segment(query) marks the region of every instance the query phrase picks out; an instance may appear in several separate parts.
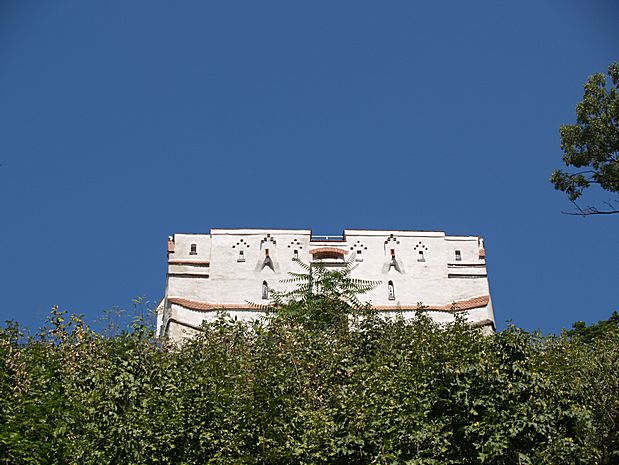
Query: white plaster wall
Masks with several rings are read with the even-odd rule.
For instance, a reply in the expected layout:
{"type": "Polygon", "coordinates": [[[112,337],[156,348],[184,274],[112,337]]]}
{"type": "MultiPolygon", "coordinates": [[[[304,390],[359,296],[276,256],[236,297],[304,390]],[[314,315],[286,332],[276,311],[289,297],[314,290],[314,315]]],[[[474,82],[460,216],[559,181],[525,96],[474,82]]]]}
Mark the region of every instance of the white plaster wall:
{"type": "Polygon", "coordinates": [[[262,281],[267,281],[269,288],[282,289],[286,287],[280,281],[289,277],[288,272],[301,270],[292,259],[294,249],[299,250],[299,259],[306,262],[310,261],[309,248],[310,231],[271,231],[263,230],[247,232],[240,234],[226,230],[212,230],[212,239],[211,274],[209,280],[209,286],[211,290],[209,297],[211,302],[234,304],[249,302],[262,303],[262,281]],[[261,268],[266,256],[265,252],[268,248],[275,270],[268,267],[261,268]],[[239,250],[244,250],[245,262],[238,262],[239,250]]]}
{"type": "MultiPolygon", "coordinates": [[[[220,316],[217,311],[200,312],[187,309],[176,305],[172,305],[171,319],[167,324],[167,334],[173,341],[178,341],[196,334],[196,329],[204,322],[212,323],[220,316]]],[[[459,312],[458,315],[464,316],[465,320],[472,324],[481,323],[494,322],[491,305],[488,307],[475,309],[464,312],[459,312]]],[[[243,310],[238,311],[232,310],[226,312],[228,316],[235,320],[248,323],[260,319],[265,319],[265,315],[262,312],[243,310]]],[[[438,323],[445,324],[453,323],[456,318],[456,314],[447,312],[433,311],[426,311],[426,314],[438,323]]],[[[415,310],[407,310],[405,311],[384,311],[379,314],[384,318],[396,318],[401,316],[406,320],[410,320],[414,319],[418,312],[415,310]]],[[[492,325],[483,325],[488,326],[492,329],[492,325]]]]}
{"type": "MultiPolygon", "coordinates": [[[[479,238],[475,236],[446,236],[444,232],[420,231],[386,231],[344,230],[345,241],[310,242],[311,230],[259,230],[243,229],[235,230],[213,229],[210,234],[178,234],[174,235],[175,251],[170,256],[170,260],[209,260],[210,267],[170,264],[169,269],[167,296],[178,297],[214,304],[247,305],[247,302],[266,303],[261,297],[263,281],[267,281],[269,288],[281,290],[293,286],[280,283],[291,272],[303,272],[293,259],[293,250],[297,250],[301,261],[309,263],[312,257],[309,251],[321,247],[336,248],[347,251],[346,258],[361,249],[363,258],[353,272],[353,277],[382,282],[379,286],[360,298],[376,306],[414,306],[421,302],[426,305],[447,305],[452,302],[490,294],[484,259],[479,259],[479,238]],[[389,280],[394,282],[396,300],[389,300],[387,287],[389,280]],[[389,266],[391,259],[390,249],[394,249],[400,272],[389,266]],[[267,248],[275,270],[262,266],[267,248]],[[197,255],[189,255],[191,244],[197,244],[197,255]],[[455,261],[455,250],[461,250],[462,261],[455,261]],[[422,248],[425,261],[418,261],[418,252],[422,248]],[[480,275],[481,277],[447,277],[451,275],[480,275]],[[245,261],[239,262],[239,250],[243,250],[245,261]],[[181,275],[193,271],[204,276],[181,275]]],[[[206,313],[173,307],[174,318],[199,326],[206,313]]],[[[471,321],[494,320],[491,305],[487,308],[468,311],[467,316],[471,321]]],[[[453,315],[443,312],[430,312],[437,321],[453,320],[453,315]]],[[[237,316],[241,319],[251,319],[258,315],[240,309],[237,316]]]]}
{"type": "MultiPolygon", "coordinates": [[[[360,239],[369,249],[364,251],[364,259],[353,273],[354,277],[371,280],[382,281],[381,285],[363,297],[378,306],[395,305],[404,306],[415,305],[419,302],[429,305],[443,305],[456,300],[462,300],[489,293],[487,278],[448,278],[450,271],[447,264],[455,261],[455,249],[461,250],[463,261],[458,263],[466,263],[484,264],[478,257],[478,237],[460,237],[455,248],[452,241],[447,242],[444,233],[421,232],[347,231],[347,243],[355,243],[360,239]],[[396,239],[396,258],[401,267],[402,273],[388,267],[393,242],[385,243],[390,237],[392,233],[396,239]],[[390,280],[394,282],[396,301],[388,300],[387,285],[390,280]],[[424,262],[418,262],[418,251],[421,245],[424,249],[424,262]]],[[[475,268],[476,273],[485,274],[485,268],[475,268]]]]}
{"type": "Polygon", "coordinates": [[[209,260],[211,249],[211,236],[207,234],[174,234],[175,246],[174,254],[170,254],[170,259],[204,260],[209,260]],[[190,246],[195,243],[197,246],[197,255],[190,255],[190,246]]]}
{"type": "MultiPolygon", "coordinates": [[[[187,309],[179,305],[173,304],[172,303],[169,315],[172,320],[177,320],[192,326],[200,326],[203,321],[212,322],[218,318],[218,311],[198,311],[187,309]]],[[[241,310],[238,311],[233,310],[225,312],[231,317],[240,321],[244,321],[249,322],[263,317],[262,313],[257,311],[241,310]]]]}

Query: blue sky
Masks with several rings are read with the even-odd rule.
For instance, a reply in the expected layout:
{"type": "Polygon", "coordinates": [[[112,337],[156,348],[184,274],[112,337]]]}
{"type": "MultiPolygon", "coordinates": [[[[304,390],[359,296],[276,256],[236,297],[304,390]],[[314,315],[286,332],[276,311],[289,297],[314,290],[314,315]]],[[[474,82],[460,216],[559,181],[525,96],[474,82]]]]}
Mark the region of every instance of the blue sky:
{"type": "Polygon", "coordinates": [[[3,251],[0,261],[1,320],[14,319],[30,327],[40,326],[52,304],[86,316],[91,322],[112,306],[130,307],[135,296],[158,300],[164,290],[167,235],[176,232],[206,232],[211,228],[257,227],[308,228],[319,234],[339,234],[343,228],[442,230],[485,237],[491,289],[499,329],[509,320],[524,328],[556,333],[576,320],[597,321],[619,308],[619,217],[579,218],[560,214],[572,205],[547,182],[551,170],[562,166],[558,126],[572,122],[586,77],[619,59],[619,5],[612,0],[576,1],[316,2],[112,1],[108,2],[4,0],[0,5],[0,210],[3,251]]]}

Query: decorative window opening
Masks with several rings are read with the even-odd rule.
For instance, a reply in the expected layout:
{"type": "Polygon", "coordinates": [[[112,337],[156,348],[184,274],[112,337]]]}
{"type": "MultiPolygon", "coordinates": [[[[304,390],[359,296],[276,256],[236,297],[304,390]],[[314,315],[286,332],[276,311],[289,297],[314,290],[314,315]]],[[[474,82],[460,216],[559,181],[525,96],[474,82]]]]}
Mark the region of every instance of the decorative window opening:
{"type": "Polygon", "coordinates": [[[356,255],[355,261],[359,262],[363,262],[363,258],[361,255],[363,250],[367,250],[367,246],[365,246],[360,242],[362,241],[357,240],[355,244],[353,244],[350,248],[351,251],[356,250],[355,256],[356,255]]]}
{"type": "Polygon", "coordinates": [[[315,249],[309,250],[311,257],[312,263],[321,264],[327,267],[337,267],[341,266],[346,265],[345,256],[348,252],[347,251],[332,247],[323,247],[315,249]]]}
{"type": "Polygon", "coordinates": [[[394,266],[397,270],[398,269],[398,265],[396,259],[395,253],[395,249],[390,249],[390,253],[391,257],[390,262],[390,268],[394,266]]]}
{"type": "Polygon", "coordinates": [[[425,245],[424,246],[420,240],[419,242],[414,248],[414,250],[418,251],[418,256],[417,261],[420,262],[425,262],[424,252],[428,250],[428,249],[425,245]]]}
{"type": "Polygon", "coordinates": [[[319,252],[314,254],[313,256],[314,260],[343,260],[345,256],[341,253],[332,251],[325,251],[323,252],[319,252]]]}
{"type": "Polygon", "coordinates": [[[389,281],[388,286],[388,299],[391,300],[395,300],[395,294],[394,285],[392,281],[389,281]]]}
{"type": "Polygon", "coordinates": [[[265,281],[263,281],[262,286],[262,298],[263,300],[267,300],[269,297],[269,290],[268,283],[265,281]]]}
{"type": "Polygon", "coordinates": [[[240,262],[245,262],[245,258],[244,251],[240,249],[237,261],[240,262]]]}
{"type": "Polygon", "coordinates": [[[275,271],[275,267],[273,261],[270,256],[269,251],[269,249],[265,249],[265,258],[262,264],[261,269],[262,270],[266,267],[270,268],[273,271],[275,271]]]}
{"type": "Polygon", "coordinates": [[[267,234],[266,237],[265,237],[261,240],[260,245],[261,249],[264,246],[269,246],[269,243],[273,244],[274,246],[276,245],[276,241],[272,238],[270,234],[267,234]]]}
{"type": "Polygon", "coordinates": [[[386,245],[400,244],[400,241],[392,234],[390,234],[390,235],[384,243],[386,245]],[[388,244],[391,243],[393,244],[388,244]]]}
{"type": "Polygon", "coordinates": [[[293,252],[293,255],[292,260],[297,261],[299,260],[299,256],[298,251],[296,248],[293,252]]]}
{"type": "Polygon", "coordinates": [[[457,261],[461,261],[462,259],[461,255],[461,251],[460,250],[456,250],[455,253],[455,260],[457,261]]]}
{"type": "Polygon", "coordinates": [[[234,248],[244,246],[248,248],[250,247],[250,244],[249,244],[243,240],[245,239],[240,239],[236,244],[231,247],[234,248]]]}
{"type": "Polygon", "coordinates": [[[291,248],[303,249],[303,245],[299,242],[297,238],[294,238],[291,243],[286,247],[291,248]]]}
{"type": "Polygon", "coordinates": [[[191,244],[190,247],[190,255],[197,255],[197,244],[191,244]]]}

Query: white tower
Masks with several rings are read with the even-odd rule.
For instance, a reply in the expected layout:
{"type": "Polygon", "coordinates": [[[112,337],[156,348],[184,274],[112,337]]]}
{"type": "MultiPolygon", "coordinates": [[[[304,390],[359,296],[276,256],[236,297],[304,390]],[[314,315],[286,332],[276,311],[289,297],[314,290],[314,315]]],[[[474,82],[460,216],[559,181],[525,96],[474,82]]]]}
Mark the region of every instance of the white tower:
{"type": "Polygon", "coordinates": [[[341,236],[313,236],[310,230],[212,229],[209,234],[176,234],[168,239],[168,270],[165,296],[157,310],[159,334],[177,340],[195,334],[202,322],[213,320],[221,308],[240,320],[252,320],[262,315],[247,302],[268,302],[269,289],[286,290],[281,280],[288,278],[288,273],[301,271],[295,261],[318,263],[336,267],[341,266],[353,253],[358,265],[353,271],[353,277],[381,282],[380,286],[359,297],[385,316],[400,314],[411,319],[421,307],[437,322],[451,322],[458,313],[471,323],[491,332],[495,327],[486,268],[483,241],[479,236],[447,236],[444,232],[428,231],[413,231],[345,230],[341,236]]]}

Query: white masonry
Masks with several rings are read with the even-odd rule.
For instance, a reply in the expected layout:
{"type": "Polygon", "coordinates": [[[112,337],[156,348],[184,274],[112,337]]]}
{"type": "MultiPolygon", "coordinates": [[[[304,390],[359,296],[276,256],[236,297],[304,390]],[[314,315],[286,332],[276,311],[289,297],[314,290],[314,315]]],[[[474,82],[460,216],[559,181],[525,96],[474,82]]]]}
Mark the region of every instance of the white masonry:
{"type": "Polygon", "coordinates": [[[168,239],[168,268],[165,296],[157,310],[157,328],[160,335],[176,340],[195,334],[203,321],[213,321],[222,308],[235,319],[246,321],[262,316],[250,303],[268,303],[270,291],[290,289],[280,281],[289,278],[288,272],[304,272],[295,261],[338,267],[353,256],[358,266],[352,272],[352,277],[381,282],[376,288],[359,297],[385,316],[400,314],[405,318],[412,318],[421,306],[437,322],[452,322],[456,314],[460,314],[472,324],[490,332],[495,326],[486,268],[483,240],[477,236],[447,236],[444,232],[428,231],[366,230],[344,230],[342,236],[314,236],[310,230],[242,229],[212,229],[209,234],[176,234],[168,239]]]}

